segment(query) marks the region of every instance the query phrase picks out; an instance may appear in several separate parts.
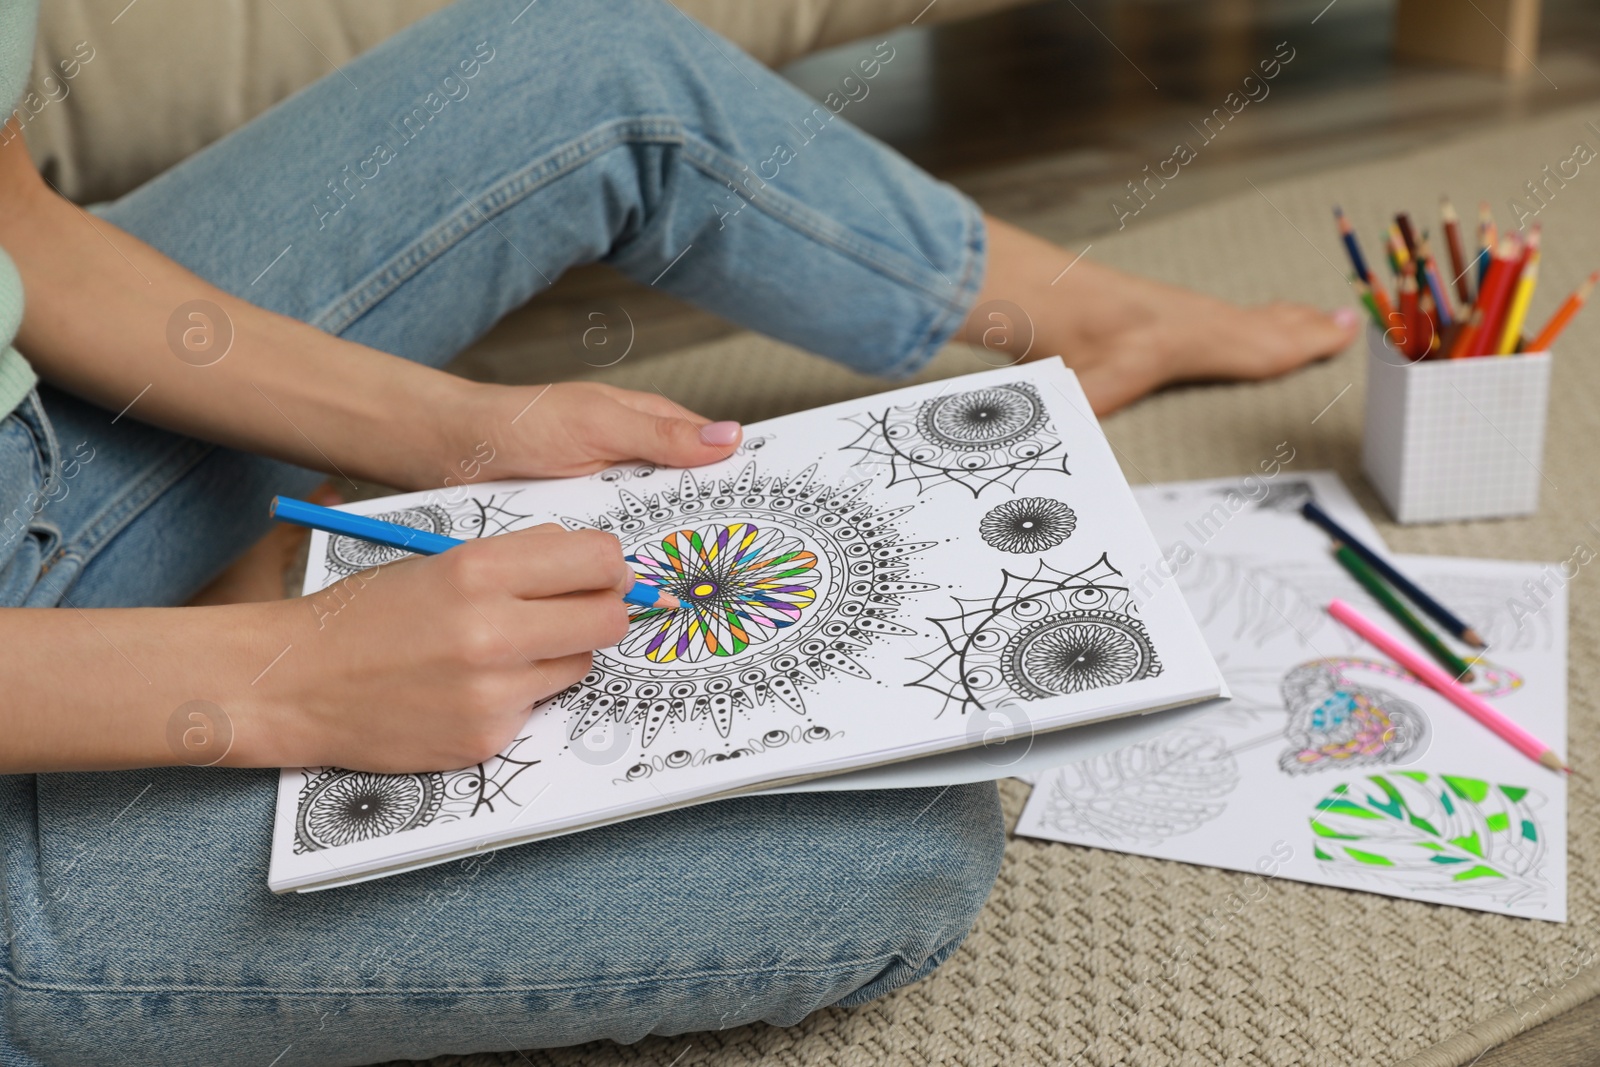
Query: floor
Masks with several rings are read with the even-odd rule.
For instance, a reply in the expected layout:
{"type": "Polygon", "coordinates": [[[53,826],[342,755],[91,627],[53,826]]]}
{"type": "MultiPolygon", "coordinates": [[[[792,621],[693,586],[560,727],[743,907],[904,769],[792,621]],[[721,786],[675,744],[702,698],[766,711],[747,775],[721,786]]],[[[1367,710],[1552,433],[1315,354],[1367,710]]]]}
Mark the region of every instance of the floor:
{"type": "MultiPolygon", "coordinates": [[[[1118,227],[1114,198],[1129,206],[1126,184],[1163,159],[1263,58],[1292,54],[1252,122],[1234,125],[1141,210],[1141,219],[1185,209],[1256,183],[1313,171],[1330,164],[1380,158],[1460,134],[1600,98],[1600,5],[1590,0],[1547,0],[1537,71],[1518,82],[1456,70],[1395,65],[1389,56],[1391,3],[1375,0],[1049,0],[958,25],[900,31],[892,41],[905,58],[886,68],[866,100],[852,106],[851,119],[970,194],[992,215],[1024,219],[1070,247],[1118,227]]],[[[635,329],[634,352],[640,357],[723,335],[734,328],[652,291],[640,290],[603,267],[575,270],[475,349],[457,369],[504,381],[513,343],[521,375],[537,377],[554,362],[565,376],[583,376],[581,336],[592,314],[626,293],[635,329]]],[[[1598,999],[1483,1055],[1478,1067],[1533,1063],[1557,1067],[1600,1064],[1600,1004],[1598,999]]],[[[784,71],[796,84],[820,97],[857,58],[847,46],[803,60],[784,71]]],[[[1469,0],[1463,17],[1482,16],[1469,0]]]]}

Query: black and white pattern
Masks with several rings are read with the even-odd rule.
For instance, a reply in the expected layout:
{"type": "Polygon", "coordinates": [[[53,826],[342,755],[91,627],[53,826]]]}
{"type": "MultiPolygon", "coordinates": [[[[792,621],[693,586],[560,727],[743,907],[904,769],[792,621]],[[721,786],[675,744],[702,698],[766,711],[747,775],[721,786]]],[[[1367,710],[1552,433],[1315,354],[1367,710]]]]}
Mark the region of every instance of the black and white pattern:
{"type": "Polygon", "coordinates": [[[614,780],[616,784],[640,780],[659,774],[738,759],[747,759],[759,754],[792,745],[811,744],[833,740],[843,736],[843,732],[818,724],[770,729],[757,738],[750,738],[742,745],[731,750],[701,749],[693,751],[682,749],[662,755],[649,756],[629,767],[622,777],[614,780]]]}
{"type": "Polygon", "coordinates": [[[935,543],[906,541],[896,524],[911,508],[883,509],[867,501],[868,480],[840,488],[816,483],[814,465],[792,477],[760,474],[753,461],[731,478],[702,480],[695,471],[681,471],[676,485],[645,496],[620,488],[618,506],[592,519],[562,518],[569,528],[596,528],[617,534],[640,576],[679,595],[687,608],[673,613],[635,607],[634,627],[617,647],[596,652],[592,672],[558,698],[560,708],[575,711],[569,738],[575,741],[604,721],[637,733],[640,745],[648,749],[663,734],[685,733],[698,743],[703,723],[728,740],[738,720],[773,712],[810,719],[804,691],[836,674],[871,679],[866,653],[885,638],[914,636],[916,631],[897,620],[905,597],[940,587],[910,579],[914,558],[935,543]]]}
{"type": "Polygon", "coordinates": [[[1011,383],[947,394],[902,407],[892,407],[878,416],[870,413],[850,419],[863,432],[845,448],[865,453],[860,463],[890,468],[890,485],[913,481],[919,492],[948,481],[962,485],[976,497],[993,484],[1013,489],[1022,476],[1031,471],[1051,471],[1067,474],[1065,446],[1054,427],[1039,391],[1028,383],[1011,383]]]}
{"type": "MultiPolygon", "coordinates": [[[[454,504],[448,500],[449,493],[441,490],[440,501],[372,515],[374,519],[459,539],[493,536],[530,525],[534,515],[515,508],[520,492],[500,493],[481,498],[465,496],[454,504]]],[[[326,556],[329,584],[338,579],[395,561],[409,554],[403,550],[344,535],[333,535],[328,538],[326,556]]]]}
{"type": "Polygon", "coordinates": [[[385,774],[329,768],[309,773],[298,794],[294,851],[300,854],[367,841],[438,823],[466,819],[528,802],[511,788],[526,771],[541,761],[518,758],[518,750],[527,738],[518,738],[502,754],[476,766],[451,773],[385,774]]]}
{"type": "Polygon", "coordinates": [[[1014,554],[1036,555],[1063,544],[1076,528],[1076,516],[1070,507],[1059,501],[1042,497],[1026,497],[1011,500],[995,506],[980,520],[979,531],[985,542],[997,550],[1014,554]]]}
{"type": "Polygon", "coordinates": [[[1050,776],[1042,819],[1052,830],[1098,844],[1157,843],[1192,832],[1222,815],[1241,778],[1236,757],[1222,732],[1201,728],[1179,728],[1060,769],[1050,776]]]}
{"type": "Polygon", "coordinates": [[[938,691],[964,712],[1017,700],[1029,701],[1077,693],[1154,676],[1162,672],[1159,657],[1146,628],[1136,616],[1123,575],[1102,555],[1094,565],[1070,575],[1041,562],[1033,577],[1022,577],[1003,570],[1001,588],[990,600],[953,599],[965,610],[953,617],[931,619],[944,635],[944,646],[918,659],[933,670],[913,684],[938,691]]]}
{"type": "MultiPolygon", "coordinates": [[[[342,577],[395,561],[409,554],[404,550],[345,535],[333,535],[328,538],[326,562],[330,573],[342,577]]],[[[444,507],[437,505],[423,505],[377,514],[371,517],[377,520],[445,536],[454,536],[454,519],[444,507]]]]}

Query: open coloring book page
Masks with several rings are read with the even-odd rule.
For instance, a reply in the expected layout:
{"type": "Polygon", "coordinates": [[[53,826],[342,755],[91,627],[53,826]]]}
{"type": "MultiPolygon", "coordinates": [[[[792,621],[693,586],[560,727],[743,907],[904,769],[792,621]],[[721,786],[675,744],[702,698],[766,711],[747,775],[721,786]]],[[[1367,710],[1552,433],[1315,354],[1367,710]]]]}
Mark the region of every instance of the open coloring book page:
{"type": "MultiPolygon", "coordinates": [[[[640,578],[681,598],[683,610],[633,609],[634,625],[618,646],[598,651],[589,677],[533,710],[525,731],[495,761],[447,774],[379,775],[328,768],[285,769],[280,782],[269,884],[274,891],[326,887],[756,789],[1216,697],[1221,678],[1175,584],[1136,596],[1127,577],[1157,563],[1159,551],[1074,376],[1055,360],[914,387],[748,426],[739,452],[722,463],[687,471],[625,465],[588,478],[487,484],[366,501],[349,510],[459,538],[490,536],[546,522],[615,533],[640,578]]],[[[399,553],[350,538],[316,533],[311,540],[306,591],[353,596],[399,553]]]]}
{"type": "MultiPolygon", "coordinates": [[[[1338,596],[1397,634],[1401,629],[1332,558],[1327,537],[1296,512],[1308,492],[1357,535],[1383,546],[1341,486],[1285,472],[1227,499],[1221,482],[1140,487],[1136,492],[1168,561],[1158,573],[1182,589],[1222,669],[1233,700],[1154,738],[1041,775],[1017,828],[1018,834],[1505,914],[1566,920],[1566,779],[1526,758],[1329,617],[1323,607],[1338,596]]],[[[1559,751],[1566,751],[1566,583],[1558,565],[1397,555],[1399,567],[1473,624],[1488,641],[1469,686],[1559,751]]]]}

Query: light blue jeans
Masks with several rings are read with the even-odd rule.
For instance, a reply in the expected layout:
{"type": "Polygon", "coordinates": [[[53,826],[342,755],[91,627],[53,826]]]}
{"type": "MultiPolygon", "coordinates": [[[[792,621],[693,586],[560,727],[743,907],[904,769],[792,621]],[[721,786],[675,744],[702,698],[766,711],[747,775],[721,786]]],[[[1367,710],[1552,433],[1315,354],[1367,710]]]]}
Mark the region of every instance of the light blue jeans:
{"type": "MultiPolygon", "coordinates": [[[[276,774],[186,769],[107,774],[0,777],[0,1024],[0,1064],[343,1064],[687,1032],[763,1020],[787,1025],[825,1004],[859,1004],[927,974],[961,942],[991,886],[1004,844],[994,786],[742,799],[716,803],[350,888],[278,899],[264,887],[276,774]]],[[[983,226],[975,207],[659,0],[469,0],[416,25],[100,213],[215,283],[256,303],[405,358],[440,366],[571,265],[598,260],[730,319],[874,373],[903,374],[927,359],[962,323],[983,274],[983,226]]],[[[323,476],[164,432],[45,387],[0,425],[0,606],[179,605],[264,532],[270,495],[306,493],[323,476]]]]}

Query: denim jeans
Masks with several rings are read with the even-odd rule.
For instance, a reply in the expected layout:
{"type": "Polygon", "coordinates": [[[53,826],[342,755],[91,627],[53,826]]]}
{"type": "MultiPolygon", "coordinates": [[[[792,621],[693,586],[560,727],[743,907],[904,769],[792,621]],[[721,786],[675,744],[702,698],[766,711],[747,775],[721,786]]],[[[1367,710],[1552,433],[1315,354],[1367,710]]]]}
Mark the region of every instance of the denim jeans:
{"type": "MultiPolygon", "coordinates": [[[[787,1025],[825,1004],[858,1004],[919,978],[946,957],[966,934],[995,877],[1003,842],[994,786],[749,798],[719,802],[344,889],[278,899],[264,888],[276,774],[190,768],[117,773],[0,777],[1,1064],[342,1064],[710,1029],[760,1020],[787,1025]]],[[[732,320],[877,374],[906,374],[927,359],[961,324],[983,275],[983,223],[972,203],[873,141],[659,0],[469,0],[415,25],[120,201],[95,210],[212,282],[255,303],[405,358],[440,366],[571,265],[597,260],[732,320]]],[[[323,476],[169,433],[45,386],[0,424],[0,605],[68,608],[181,604],[265,531],[272,494],[302,495],[323,476]]]]}

